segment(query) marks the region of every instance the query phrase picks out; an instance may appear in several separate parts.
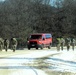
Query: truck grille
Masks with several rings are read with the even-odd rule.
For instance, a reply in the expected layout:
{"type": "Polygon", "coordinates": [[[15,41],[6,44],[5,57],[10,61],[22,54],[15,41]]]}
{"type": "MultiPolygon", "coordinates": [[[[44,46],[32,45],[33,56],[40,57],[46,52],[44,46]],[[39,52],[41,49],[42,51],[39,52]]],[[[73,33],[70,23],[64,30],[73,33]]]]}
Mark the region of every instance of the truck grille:
{"type": "Polygon", "coordinates": [[[37,42],[30,42],[30,44],[37,44],[37,42]]]}

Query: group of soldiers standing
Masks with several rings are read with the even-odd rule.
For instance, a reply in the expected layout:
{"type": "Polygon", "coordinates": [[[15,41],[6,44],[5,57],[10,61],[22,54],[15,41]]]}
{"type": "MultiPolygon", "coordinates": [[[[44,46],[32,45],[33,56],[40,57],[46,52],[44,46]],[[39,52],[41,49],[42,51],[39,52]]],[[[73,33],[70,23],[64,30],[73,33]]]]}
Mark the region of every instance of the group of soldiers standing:
{"type": "Polygon", "coordinates": [[[65,39],[61,37],[62,38],[56,38],[56,46],[58,51],[60,51],[60,48],[62,51],[65,45],[67,49],[68,52],[70,48],[71,45],[72,47],[72,49],[73,51],[76,43],[76,40],[73,38],[65,38],[65,39]]]}
{"type": "Polygon", "coordinates": [[[0,38],[0,50],[1,52],[4,48],[5,49],[6,53],[9,48],[10,47],[13,51],[14,53],[15,51],[17,46],[17,42],[16,38],[11,38],[10,40],[6,39],[4,39],[0,38]]]}

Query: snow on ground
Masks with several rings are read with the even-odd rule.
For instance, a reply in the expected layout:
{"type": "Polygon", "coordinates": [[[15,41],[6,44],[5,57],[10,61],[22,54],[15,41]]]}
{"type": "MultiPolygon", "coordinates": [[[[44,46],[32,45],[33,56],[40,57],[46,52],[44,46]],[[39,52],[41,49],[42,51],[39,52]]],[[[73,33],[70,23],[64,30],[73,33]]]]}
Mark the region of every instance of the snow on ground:
{"type": "Polygon", "coordinates": [[[31,58],[39,58],[43,57],[54,54],[59,53],[61,53],[54,50],[54,51],[47,50],[49,51],[43,50],[45,51],[41,51],[33,52],[30,54],[31,53],[24,55],[26,54],[20,55],[16,55],[11,57],[18,57],[31,58]]]}
{"type": "MultiPolygon", "coordinates": [[[[53,54],[58,53],[60,52],[54,51],[36,51],[38,52],[34,52],[30,54],[24,54],[11,56],[3,59],[0,59],[0,69],[5,69],[3,68],[8,69],[9,75],[26,75],[24,74],[29,75],[47,75],[44,71],[37,69],[29,67],[28,69],[22,64],[25,63],[35,63],[33,61],[35,60],[32,58],[39,58],[53,54]],[[30,59],[31,59],[31,60],[30,61],[30,59]],[[10,72],[9,73],[9,71],[10,71],[10,72]]],[[[0,72],[0,74],[1,74],[1,73],[0,72]]],[[[2,75],[3,75],[3,74],[2,73],[2,75]]],[[[7,75],[7,74],[6,73],[6,75],[7,75]]]]}
{"type": "Polygon", "coordinates": [[[70,51],[65,50],[56,52],[58,51],[54,50],[53,52],[53,50],[49,51],[51,50],[46,51],[48,50],[43,50],[45,51],[41,50],[43,51],[38,51],[27,54],[16,55],[12,56],[9,57],[4,59],[0,59],[0,67],[6,66],[10,71],[9,75],[48,75],[43,71],[38,69],[32,68],[31,67],[27,69],[28,68],[24,68],[26,67],[21,64],[24,63],[33,63],[34,59],[37,58],[46,57],[44,56],[53,55],[49,57],[45,62],[49,64],[53,64],[50,66],[49,67],[50,69],[55,71],[66,72],[71,72],[76,73],[76,50],[74,51],[70,50],[70,51]],[[11,69],[15,67],[16,67],[15,69],[11,69]]]}
{"type": "Polygon", "coordinates": [[[44,71],[37,69],[24,69],[22,70],[20,69],[10,74],[11,75],[46,75],[44,71]]]}
{"type": "Polygon", "coordinates": [[[64,60],[68,60],[71,61],[69,60],[73,61],[74,60],[75,62],[75,58],[76,52],[74,51],[63,51],[62,54],[53,56],[54,57],[59,58],[64,60]]]}
{"type": "Polygon", "coordinates": [[[49,57],[49,58],[46,62],[52,63],[52,66],[50,66],[51,69],[55,71],[67,72],[71,72],[76,73],[76,51],[74,51],[70,49],[70,51],[65,50],[61,52],[63,53],[56,55],[52,56],[54,57],[49,57]]]}

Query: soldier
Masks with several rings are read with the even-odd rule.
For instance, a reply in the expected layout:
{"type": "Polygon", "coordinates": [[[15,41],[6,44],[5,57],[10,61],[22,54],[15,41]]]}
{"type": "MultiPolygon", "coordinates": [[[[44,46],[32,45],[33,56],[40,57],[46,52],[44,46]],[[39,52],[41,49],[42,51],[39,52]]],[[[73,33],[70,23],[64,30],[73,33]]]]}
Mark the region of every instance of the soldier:
{"type": "Polygon", "coordinates": [[[71,41],[72,48],[74,51],[75,42],[76,42],[74,38],[72,38],[71,41]]]}
{"type": "Polygon", "coordinates": [[[61,49],[62,51],[65,43],[65,39],[63,38],[61,38],[60,42],[61,40],[61,49]]]}
{"type": "Polygon", "coordinates": [[[56,41],[57,51],[60,51],[60,38],[56,38],[56,41]]]}
{"type": "Polygon", "coordinates": [[[9,41],[10,40],[6,39],[4,41],[4,48],[6,51],[6,53],[9,47],[9,41]]]}
{"type": "Polygon", "coordinates": [[[66,41],[67,51],[69,51],[71,42],[70,39],[71,38],[66,38],[66,41]]]}
{"type": "Polygon", "coordinates": [[[4,43],[3,44],[3,40],[4,39],[0,38],[0,51],[2,51],[4,43]]]}
{"type": "Polygon", "coordinates": [[[11,38],[11,47],[13,50],[14,53],[15,51],[17,46],[17,42],[16,38],[11,38]]]}

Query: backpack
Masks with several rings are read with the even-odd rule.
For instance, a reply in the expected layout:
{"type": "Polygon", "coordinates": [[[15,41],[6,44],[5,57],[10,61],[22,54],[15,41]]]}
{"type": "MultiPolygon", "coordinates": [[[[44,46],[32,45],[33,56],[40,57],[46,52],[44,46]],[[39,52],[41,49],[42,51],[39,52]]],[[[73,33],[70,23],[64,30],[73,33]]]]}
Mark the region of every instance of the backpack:
{"type": "Polygon", "coordinates": [[[11,41],[12,45],[16,45],[17,44],[17,40],[15,39],[11,39],[11,41]]]}

